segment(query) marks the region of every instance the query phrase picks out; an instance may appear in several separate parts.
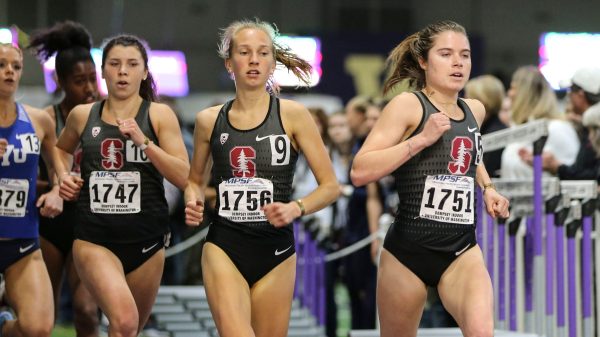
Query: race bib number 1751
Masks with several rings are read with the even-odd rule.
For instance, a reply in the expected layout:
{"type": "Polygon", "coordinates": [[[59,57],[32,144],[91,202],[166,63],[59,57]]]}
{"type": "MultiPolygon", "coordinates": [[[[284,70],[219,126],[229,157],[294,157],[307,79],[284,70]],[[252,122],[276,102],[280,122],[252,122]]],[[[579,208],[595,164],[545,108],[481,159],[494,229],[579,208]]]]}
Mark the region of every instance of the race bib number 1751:
{"type": "Polygon", "coordinates": [[[436,175],[432,176],[427,176],[420,209],[420,217],[426,219],[442,222],[461,224],[472,224],[474,220],[474,179],[470,177],[454,175],[436,175]]]}

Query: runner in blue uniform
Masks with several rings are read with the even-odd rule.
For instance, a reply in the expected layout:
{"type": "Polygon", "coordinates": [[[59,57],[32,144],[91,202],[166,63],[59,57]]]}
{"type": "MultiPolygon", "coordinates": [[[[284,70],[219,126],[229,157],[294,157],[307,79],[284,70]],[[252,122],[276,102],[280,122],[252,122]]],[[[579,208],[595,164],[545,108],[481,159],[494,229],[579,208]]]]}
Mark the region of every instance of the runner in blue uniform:
{"type": "Polygon", "coordinates": [[[287,335],[295,277],[296,258],[291,223],[297,217],[320,210],[334,201],[338,194],[339,186],[326,150],[315,123],[307,109],[298,103],[276,97],[278,90],[272,78],[276,61],[280,62],[305,82],[310,73],[310,65],[276,43],[274,27],[265,22],[244,20],[234,22],[224,29],[220,46],[220,55],[225,61],[225,67],[235,80],[236,90],[235,99],[223,105],[209,108],[198,113],[196,118],[194,151],[188,186],[185,192],[187,225],[199,225],[203,219],[204,187],[207,181],[209,157],[213,160],[212,177],[217,187],[217,215],[210,227],[202,257],[203,279],[211,311],[221,337],[260,336],[278,337],[287,335]],[[295,164],[299,151],[303,152],[319,185],[315,190],[301,199],[291,201],[292,183],[295,164]]]}
{"type": "Polygon", "coordinates": [[[73,260],[82,281],[109,320],[109,336],[136,337],[149,317],[160,283],[165,259],[164,248],[168,241],[168,207],[164,196],[163,177],[179,188],[184,189],[189,171],[189,161],[175,113],[167,105],[156,103],[155,87],[148,65],[147,51],[139,39],[130,35],[120,35],[109,40],[104,48],[102,59],[102,74],[107,84],[108,96],[106,100],[92,104],[78,105],[71,112],[57,144],[58,150],[66,157],[74,152],[80,142],[82,147],[81,178],[74,176],[64,167],[57,168],[61,182],[60,194],[67,200],[77,199],[79,220],[75,227],[75,240],[73,246],[73,260]]]}
{"type": "Polygon", "coordinates": [[[455,319],[465,336],[493,336],[493,294],[491,281],[475,236],[475,184],[483,188],[486,211],[494,217],[508,217],[508,201],[496,192],[481,160],[483,153],[479,128],[485,116],[484,106],[479,101],[458,99],[458,95],[468,80],[471,68],[471,51],[465,29],[455,22],[443,21],[429,26],[405,39],[391,53],[388,60],[392,73],[385,86],[386,91],[405,79],[418,91],[397,95],[385,108],[381,116],[354,160],[351,175],[354,184],[362,185],[390,174],[395,175],[399,197],[398,215],[386,236],[378,273],[377,299],[382,337],[415,336],[427,296],[427,286],[437,287],[444,306],[455,319]]]}
{"type": "MultiPolygon", "coordinates": [[[[55,55],[55,70],[59,86],[64,93],[64,97],[60,103],[46,107],[45,110],[53,120],[57,136],[62,131],[68,114],[76,105],[94,102],[98,97],[97,77],[95,65],[90,52],[92,44],[91,38],[87,30],[80,24],[70,21],[55,24],[52,28],[41,30],[31,37],[29,48],[34,49],[39,58],[44,61],[55,55]]],[[[58,308],[63,279],[63,274],[66,278],[72,295],[73,313],[73,323],[78,337],[93,337],[99,334],[99,319],[98,308],[89,291],[82,285],[72,260],[71,250],[74,239],[74,229],[77,211],[75,202],[65,202],[63,212],[55,218],[40,217],[40,242],[43,255],[51,280],[54,294],[55,308],[58,308]]],[[[79,162],[81,158],[81,150],[77,149],[73,161],[72,174],[80,174],[79,162]]],[[[48,180],[41,169],[39,183],[45,184],[48,180]]],[[[40,168],[45,167],[45,162],[40,159],[40,168]]]]}
{"type": "Polygon", "coordinates": [[[62,211],[63,202],[58,194],[59,190],[54,171],[53,149],[56,142],[56,136],[50,117],[43,111],[16,103],[15,96],[23,70],[23,55],[21,50],[10,44],[0,44],[0,271],[5,277],[5,298],[10,307],[15,311],[18,319],[13,320],[9,312],[0,312],[0,336],[50,336],[54,321],[52,291],[50,280],[42,256],[39,244],[38,223],[38,211],[35,207],[41,207],[40,214],[49,217],[54,217],[62,211]],[[40,154],[47,161],[53,188],[36,201],[36,184],[38,173],[38,162],[40,154]]]}

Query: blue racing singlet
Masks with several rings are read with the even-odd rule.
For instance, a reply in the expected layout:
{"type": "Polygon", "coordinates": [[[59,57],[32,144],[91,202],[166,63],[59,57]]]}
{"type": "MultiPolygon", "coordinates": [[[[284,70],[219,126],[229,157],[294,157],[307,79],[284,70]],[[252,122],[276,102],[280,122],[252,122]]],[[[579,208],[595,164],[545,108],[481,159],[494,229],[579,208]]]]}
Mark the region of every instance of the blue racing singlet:
{"type": "Polygon", "coordinates": [[[23,106],[17,103],[17,118],[13,124],[6,128],[0,127],[0,137],[8,140],[8,146],[5,153],[0,159],[0,238],[38,238],[38,214],[35,208],[36,194],[36,183],[41,143],[36,134],[32,123],[23,106]]]}

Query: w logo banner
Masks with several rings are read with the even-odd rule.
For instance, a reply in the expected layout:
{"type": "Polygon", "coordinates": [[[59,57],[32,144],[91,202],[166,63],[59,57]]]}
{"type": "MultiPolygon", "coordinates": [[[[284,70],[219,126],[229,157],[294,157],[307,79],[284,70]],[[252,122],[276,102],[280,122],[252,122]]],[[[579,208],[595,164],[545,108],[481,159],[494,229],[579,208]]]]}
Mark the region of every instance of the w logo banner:
{"type": "Polygon", "coordinates": [[[470,138],[466,137],[455,137],[452,142],[451,147],[451,151],[450,156],[454,160],[448,163],[448,169],[451,174],[463,175],[467,173],[469,169],[471,164],[473,147],[473,142],[470,138]]]}

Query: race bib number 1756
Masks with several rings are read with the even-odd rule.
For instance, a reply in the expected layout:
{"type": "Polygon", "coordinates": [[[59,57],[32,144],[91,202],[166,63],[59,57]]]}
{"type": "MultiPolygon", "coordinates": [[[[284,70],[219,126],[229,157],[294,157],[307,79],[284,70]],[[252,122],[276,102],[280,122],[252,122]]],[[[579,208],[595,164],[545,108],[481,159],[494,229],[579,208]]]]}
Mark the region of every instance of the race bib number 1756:
{"type": "Polygon", "coordinates": [[[262,178],[231,178],[219,184],[219,215],[231,221],[240,222],[254,222],[267,221],[266,217],[261,209],[261,207],[272,202],[273,198],[273,185],[270,180],[262,178]]]}

